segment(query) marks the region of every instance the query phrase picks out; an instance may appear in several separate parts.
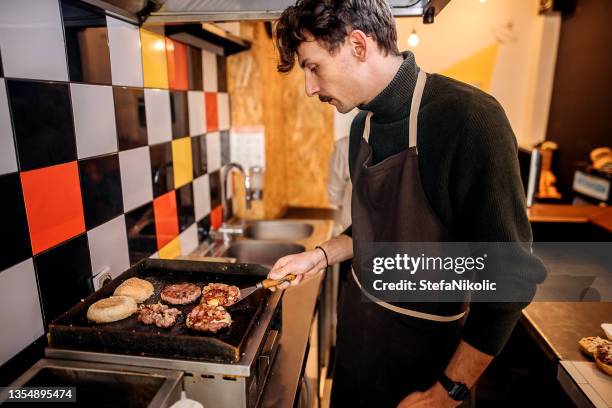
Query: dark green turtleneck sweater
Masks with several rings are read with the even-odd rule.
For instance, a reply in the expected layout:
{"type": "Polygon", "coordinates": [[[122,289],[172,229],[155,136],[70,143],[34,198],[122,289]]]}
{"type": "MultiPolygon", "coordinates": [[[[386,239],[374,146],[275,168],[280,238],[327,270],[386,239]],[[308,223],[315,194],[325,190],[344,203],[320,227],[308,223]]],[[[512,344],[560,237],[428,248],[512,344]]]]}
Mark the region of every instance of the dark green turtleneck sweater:
{"type": "MultiPolygon", "coordinates": [[[[471,86],[437,74],[428,74],[419,113],[417,146],[420,173],[423,189],[434,211],[456,241],[467,242],[531,242],[532,234],[525,210],[525,198],[519,172],[516,139],[502,107],[493,97],[471,86]]],[[[369,142],[373,152],[373,162],[377,163],[407,147],[410,105],[418,70],[412,52],[405,52],[403,64],[388,86],[370,102],[360,107],[361,111],[353,121],[350,132],[349,161],[351,172],[356,158],[356,150],[363,133],[366,111],[373,112],[369,142]]],[[[463,331],[463,340],[486,354],[496,355],[501,351],[527,303],[472,303],[463,331]]],[[[518,285],[529,292],[544,279],[546,272],[540,261],[525,250],[523,264],[529,266],[519,271],[509,271],[518,285]]],[[[345,233],[351,234],[350,227],[345,233]]]]}

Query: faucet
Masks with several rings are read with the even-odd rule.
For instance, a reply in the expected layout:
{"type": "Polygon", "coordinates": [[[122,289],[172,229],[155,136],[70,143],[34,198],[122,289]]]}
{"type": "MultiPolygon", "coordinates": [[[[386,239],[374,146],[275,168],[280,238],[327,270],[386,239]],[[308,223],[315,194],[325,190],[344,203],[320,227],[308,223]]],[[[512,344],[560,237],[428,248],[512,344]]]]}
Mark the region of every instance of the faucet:
{"type": "Polygon", "coordinates": [[[236,170],[243,174],[245,178],[245,186],[247,190],[245,198],[247,208],[250,208],[250,201],[248,197],[250,193],[250,178],[248,174],[240,164],[234,162],[230,162],[224,167],[222,175],[221,191],[222,209],[222,224],[217,231],[222,234],[224,244],[229,244],[231,234],[243,234],[243,229],[241,225],[228,225],[227,223],[229,210],[228,209],[228,204],[226,196],[227,184],[227,180],[228,176],[232,170],[236,170]]]}
{"type": "Polygon", "coordinates": [[[245,207],[247,210],[252,208],[252,200],[261,200],[263,197],[263,171],[261,167],[256,166],[252,166],[249,170],[245,171],[241,164],[230,162],[224,167],[221,186],[222,184],[222,209],[223,213],[222,218],[223,223],[217,231],[222,234],[224,243],[229,243],[230,239],[230,235],[234,234],[241,235],[244,231],[244,224],[242,221],[240,225],[227,225],[228,215],[228,205],[226,197],[227,181],[228,176],[232,170],[236,170],[243,174],[245,181],[245,207]]]}
{"type": "Polygon", "coordinates": [[[245,186],[246,190],[245,195],[245,204],[247,209],[251,209],[251,185],[250,176],[248,171],[245,172],[244,168],[240,164],[233,162],[229,162],[224,168],[222,180],[222,197],[223,218],[223,222],[227,221],[228,217],[228,205],[226,197],[227,184],[227,180],[228,176],[233,169],[237,170],[244,176],[245,180],[245,186]]]}

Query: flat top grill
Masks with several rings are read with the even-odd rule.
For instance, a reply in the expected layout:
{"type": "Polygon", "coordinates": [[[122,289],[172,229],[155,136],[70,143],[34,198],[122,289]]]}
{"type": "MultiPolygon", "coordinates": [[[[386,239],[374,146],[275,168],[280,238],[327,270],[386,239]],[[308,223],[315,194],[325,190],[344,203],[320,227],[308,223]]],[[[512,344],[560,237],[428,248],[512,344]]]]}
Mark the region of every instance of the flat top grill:
{"type": "Polygon", "coordinates": [[[113,353],[229,363],[238,361],[248,339],[249,333],[266,305],[271,292],[261,290],[253,294],[246,299],[227,308],[232,318],[232,325],[215,333],[200,332],[187,328],[185,323],[187,314],[199,304],[199,300],[187,305],[169,305],[179,309],[182,313],[172,327],[165,329],[139,322],[136,314],[126,319],[111,323],[94,323],[87,320],[86,313],[89,306],[98,300],[112,295],[116,287],[128,278],[137,277],[148,280],[155,288],[154,295],[145,301],[146,304],[159,302],[162,288],[170,284],[187,282],[203,286],[209,283],[218,282],[237,286],[241,288],[252,286],[265,277],[269,270],[258,265],[213,263],[181,260],[161,260],[147,259],[137,264],[53,321],[49,326],[52,347],[76,350],[108,352],[113,353]]]}

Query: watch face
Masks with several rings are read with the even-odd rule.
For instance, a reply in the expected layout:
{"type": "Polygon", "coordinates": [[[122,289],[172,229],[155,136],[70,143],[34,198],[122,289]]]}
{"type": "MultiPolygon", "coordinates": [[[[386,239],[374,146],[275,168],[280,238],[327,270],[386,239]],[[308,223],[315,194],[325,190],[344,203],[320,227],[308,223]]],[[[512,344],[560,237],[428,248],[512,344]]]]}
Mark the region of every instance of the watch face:
{"type": "Polygon", "coordinates": [[[459,382],[455,382],[452,387],[452,388],[449,392],[449,394],[454,400],[459,401],[463,401],[469,394],[469,390],[466,386],[465,384],[459,382]]]}

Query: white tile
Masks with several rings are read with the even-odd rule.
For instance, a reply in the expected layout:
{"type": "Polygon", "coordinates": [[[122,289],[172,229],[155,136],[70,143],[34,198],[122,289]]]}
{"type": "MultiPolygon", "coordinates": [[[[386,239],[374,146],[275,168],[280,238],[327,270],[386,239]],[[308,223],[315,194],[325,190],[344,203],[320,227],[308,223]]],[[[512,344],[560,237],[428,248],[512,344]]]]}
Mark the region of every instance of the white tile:
{"type": "Polygon", "coordinates": [[[230,126],[230,114],[229,95],[226,93],[217,93],[218,114],[218,118],[219,130],[229,130],[230,126]]]}
{"type": "Polygon", "coordinates": [[[204,91],[209,92],[218,92],[217,60],[216,54],[211,52],[203,50],[202,53],[202,65],[203,73],[204,91]]]}
{"type": "Polygon", "coordinates": [[[207,170],[209,174],[221,168],[221,151],[220,134],[216,132],[206,134],[207,164],[207,170]]]}
{"type": "Polygon", "coordinates": [[[197,178],[193,181],[194,204],[195,220],[199,221],[210,213],[211,209],[210,194],[210,186],[208,173],[202,176],[197,178]]]}
{"type": "Polygon", "coordinates": [[[153,200],[150,156],[148,146],[119,152],[119,156],[121,179],[124,208],[124,211],[127,212],[153,200]]]}
{"type": "Polygon", "coordinates": [[[0,321],[4,327],[0,339],[0,366],[45,333],[33,262],[31,258],[10,268],[0,272],[0,321]]]}
{"type": "Polygon", "coordinates": [[[77,84],[73,83],[70,85],[78,156],[78,159],[110,153],[117,151],[117,141],[114,104],[112,87],[108,86],[77,84]]]}
{"type": "Polygon", "coordinates": [[[5,83],[5,79],[0,79],[0,175],[16,171],[18,170],[16,161],[15,146],[9,110],[5,83]]]}
{"type": "Polygon", "coordinates": [[[147,125],[148,141],[150,145],[172,140],[171,118],[169,93],[167,90],[153,89],[145,89],[145,108],[147,125]]]}
{"type": "Polygon", "coordinates": [[[112,80],[113,85],[143,87],[142,61],[141,50],[140,35],[138,26],[107,16],[107,23],[110,53],[112,80]]]}
{"type": "Polygon", "coordinates": [[[200,91],[188,91],[188,104],[189,116],[190,136],[194,136],[206,133],[206,121],[205,108],[204,93],[200,91]]]}
{"type": "Polygon", "coordinates": [[[189,227],[184,231],[179,236],[181,250],[181,255],[187,255],[194,251],[197,248],[198,244],[197,223],[196,225],[195,223],[189,227]]]}
{"type": "Polygon", "coordinates": [[[5,77],[68,81],[68,76],[63,31],[63,26],[60,14],[59,1],[41,0],[1,0],[0,5],[0,45],[5,77]]]}
{"type": "Polygon", "coordinates": [[[122,215],[87,232],[88,238],[90,255],[92,270],[92,274],[95,275],[106,269],[114,279],[130,267],[126,228],[124,216],[122,215]]]}

